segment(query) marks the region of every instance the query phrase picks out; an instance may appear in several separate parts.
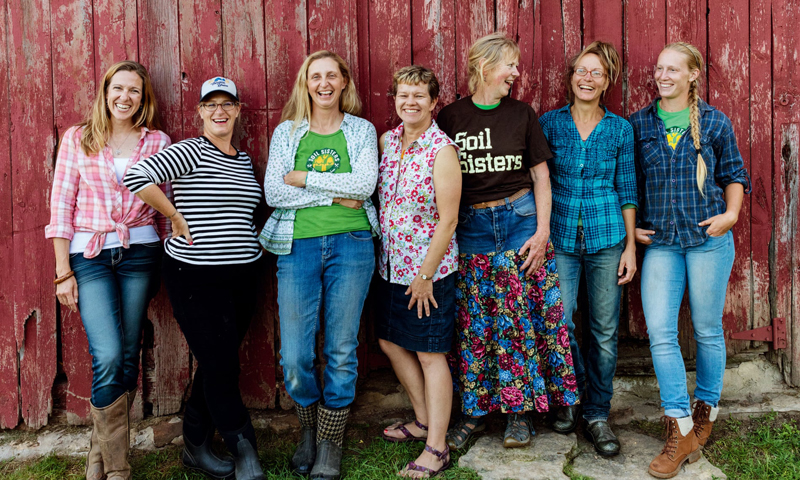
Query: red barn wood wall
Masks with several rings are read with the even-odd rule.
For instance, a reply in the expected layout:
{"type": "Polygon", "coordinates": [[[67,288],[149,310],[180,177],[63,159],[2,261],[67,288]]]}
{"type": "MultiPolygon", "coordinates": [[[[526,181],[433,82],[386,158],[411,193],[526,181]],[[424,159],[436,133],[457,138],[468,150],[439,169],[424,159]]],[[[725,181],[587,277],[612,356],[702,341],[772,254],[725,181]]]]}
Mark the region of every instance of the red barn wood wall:
{"type": "MultiPolygon", "coordinates": [[[[788,381],[800,385],[800,285],[798,219],[798,150],[800,146],[800,92],[796,25],[800,20],[796,0],[634,0],[610,2],[589,0],[0,0],[0,272],[0,427],[43,426],[53,412],[63,412],[70,423],[86,422],[91,378],[88,347],[79,316],[57,308],[51,282],[54,263],[51,243],[42,237],[49,218],[49,194],[56,143],[67,127],[84,117],[106,68],[120,59],[136,59],[150,69],[165,129],[174,141],[197,135],[200,127],[194,108],[201,82],[218,73],[233,78],[240,87],[245,112],[235,140],[253,157],[259,179],[268,159],[269,139],[306,53],[325,47],[346,58],[364,103],[364,114],[381,133],[397,122],[387,92],[392,71],[411,62],[432,66],[441,81],[441,106],[467,94],[467,48],[477,38],[496,29],[514,37],[521,47],[520,77],[512,94],[542,112],[564,105],[562,75],[566,59],[596,38],[614,42],[623,56],[625,69],[608,102],[612,111],[626,116],[649,103],[655,92],[650,72],[662,45],[679,39],[696,44],[709,63],[703,86],[704,97],[731,117],[742,154],[753,179],[753,193],[747,197],[735,233],[737,254],[724,319],[726,333],[768,324],[775,315],[790,318],[790,348],[772,355],[783,367],[788,381]]],[[[137,416],[170,414],[179,411],[193,372],[192,360],[163,291],[150,306],[144,341],[141,390],[135,409],[137,416]]],[[[243,367],[241,386],[249,407],[274,408],[281,398],[275,268],[272,257],[262,279],[263,296],[255,321],[240,353],[243,367]]],[[[627,292],[627,334],[636,339],[647,336],[636,282],[627,292]]],[[[380,360],[367,341],[360,350],[363,373],[380,360]]],[[[690,328],[682,328],[681,342],[687,357],[693,356],[690,328]]],[[[730,341],[730,354],[748,347],[747,342],[730,341]]],[[[688,327],[688,307],[680,315],[688,327]]],[[[381,306],[370,300],[371,311],[381,306]]]]}

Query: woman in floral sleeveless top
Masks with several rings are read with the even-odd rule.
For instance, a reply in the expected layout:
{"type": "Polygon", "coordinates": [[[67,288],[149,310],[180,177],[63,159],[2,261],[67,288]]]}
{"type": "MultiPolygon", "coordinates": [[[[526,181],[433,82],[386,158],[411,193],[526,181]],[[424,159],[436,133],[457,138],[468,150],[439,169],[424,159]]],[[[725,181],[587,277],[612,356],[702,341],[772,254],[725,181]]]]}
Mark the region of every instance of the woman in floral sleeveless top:
{"type": "Polygon", "coordinates": [[[441,131],[431,116],[438,99],[439,83],[431,70],[416,65],[397,70],[393,78],[392,92],[397,112],[403,123],[382,136],[378,146],[382,151],[378,186],[382,243],[379,264],[385,308],[376,328],[381,347],[388,356],[400,381],[407,391],[415,412],[415,421],[389,426],[382,435],[389,442],[423,441],[427,444],[420,456],[399,472],[400,476],[414,478],[433,476],[450,466],[449,451],[445,439],[452,400],[451,377],[445,355],[451,349],[455,315],[455,275],[458,251],[455,236],[461,188],[460,168],[453,142],[441,131]]]}

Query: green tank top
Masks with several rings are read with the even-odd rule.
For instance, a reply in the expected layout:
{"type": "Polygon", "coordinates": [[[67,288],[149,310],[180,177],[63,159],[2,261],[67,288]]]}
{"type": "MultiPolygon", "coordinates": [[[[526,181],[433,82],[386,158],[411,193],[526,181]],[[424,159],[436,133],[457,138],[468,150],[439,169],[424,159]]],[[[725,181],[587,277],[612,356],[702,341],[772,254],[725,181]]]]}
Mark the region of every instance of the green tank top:
{"type": "MultiPolygon", "coordinates": [[[[364,208],[357,210],[337,204],[328,206],[309,207],[297,210],[294,225],[293,239],[311,238],[355,231],[370,230],[370,224],[364,208]]],[[[340,130],[332,134],[322,135],[309,131],[299,144],[295,160],[295,171],[315,171],[326,174],[350,173],[352,171],[344,132],[340,130]]]]}

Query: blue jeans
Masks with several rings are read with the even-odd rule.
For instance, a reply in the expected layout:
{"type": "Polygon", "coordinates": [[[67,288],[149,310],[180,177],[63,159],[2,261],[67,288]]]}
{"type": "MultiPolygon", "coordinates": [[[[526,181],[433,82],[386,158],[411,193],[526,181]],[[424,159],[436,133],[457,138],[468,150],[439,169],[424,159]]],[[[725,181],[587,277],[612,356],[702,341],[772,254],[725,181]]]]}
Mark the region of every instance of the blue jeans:
{"type": "Polygon", "coordinates": [[[688,284],[689,300],[697,350],[696,372],[697,384],[694,394],[695,398],[713,406],[717,405],[721,395],[726,358],[722,321],[727,285],[735,254],[731,231],[720,237],[710,237],[701,245],[683,248],[678,244],[668,245],[651,244],[646,250],[641,275],[642,303],[650,340],[650,347],[665,415],[678,418],[690,415],[690,402],[687,387],[685,367],[678,340],[678,314],[684,292],[688,284]]]}
{"type": "Polygon", "coordinates": [[[142,325],[149,301],[153,294],[162,247],[159,242],[145,244],[132,244],[129,249],[119,248],[105,249],[97,256],[88,260],[79,253],[70,255],[70,263],[78,285],[78,307],[88,340],[93,372],[91,402],[96,408],[104,408],[128,391],[136,389],[139,371],[139,359],[142,325]]]}
{"type": "Polygon", "coordinates": [[[555,251],[555,255],[564,310],[565,320],[568,326],[570,342],[579,394],[585,393],[586,397],[583,406],[583,416],[587,421],[608,419],[611,399],[613,395],[613,378],[616,370],[621,290],[621,286],[617,285],[619,261],[624,248],[623,242],[591,254],[587,253],[583,229],[579,226],[576,241],[575,252],[555,251]],[[584,268],[586,272],[586,280],[589,303],[589,314],[588,357],[590,361],[585,365],[580,348],[575,337],[575,328],[573,316],[577,308],[578,293],[581,275],[584,268]]]}
{"type": "Polygon", "coordinates": [[[374,246],[370,231],[357,231],[341,234],[293,240],[291,254],[277,256],[278,299],[281,335],[281,362],[287,391],[294,401],[305,408],[322,399],[325,406],[334,409],[348,406],[353,402],[357,376],[357,359],[356,352],[361,313],[367,294],[375,265],[374,246]],[[324,319],[324,345],[323,352],[326,362],[324,373],[324,393],[315,369],[316,336],[320,329],[320,313],[324,319]]]}
{"type": "Polygon", "coordinates": [[[459,246],[459,253],[468,255],[519,250],[525,242],[536,233],[537,226],[536,206],[532,190],[511,203],[506,197],[506,204],[495,207],[476,209],[471,206],[461,206],[459,213],[459,221],[456,232],[459,246]]]}

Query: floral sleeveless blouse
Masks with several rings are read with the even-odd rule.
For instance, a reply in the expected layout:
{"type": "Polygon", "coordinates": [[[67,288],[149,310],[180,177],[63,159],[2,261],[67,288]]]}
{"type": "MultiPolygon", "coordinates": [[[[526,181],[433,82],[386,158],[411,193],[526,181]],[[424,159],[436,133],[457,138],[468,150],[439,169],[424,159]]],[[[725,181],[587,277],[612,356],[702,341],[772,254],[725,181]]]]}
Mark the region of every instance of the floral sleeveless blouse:
{"type": "MultiPolygon", "coordinates": [[[[391,283],[410,285],[420,269],[426,255],[439,220],[432,176],[435,157],[442,147],[454,144],[435,122],[415,141],[402,151],[403,124],[388,132],[385,139],[385,146],[379,169],[378,189],[380,208],[379,219],[382,237],[379,265],[380,276],[391,283]]],[[[432,280],[437,281],[457,270],[458,248],[455,233],[432,280]]]]}

